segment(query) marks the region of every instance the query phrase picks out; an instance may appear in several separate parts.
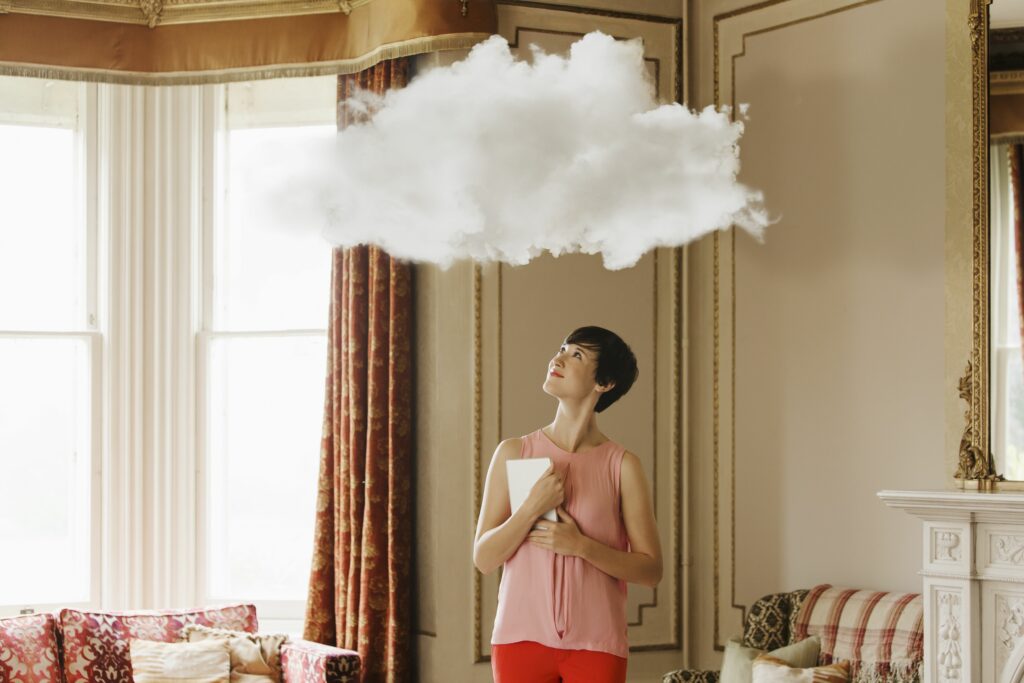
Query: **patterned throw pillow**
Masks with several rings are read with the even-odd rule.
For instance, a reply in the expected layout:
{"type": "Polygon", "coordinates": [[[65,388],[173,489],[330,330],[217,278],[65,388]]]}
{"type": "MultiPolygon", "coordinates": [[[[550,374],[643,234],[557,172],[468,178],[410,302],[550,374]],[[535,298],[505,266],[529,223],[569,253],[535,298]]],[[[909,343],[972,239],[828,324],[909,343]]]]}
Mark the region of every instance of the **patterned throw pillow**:
{"type": "Polygon", "coordinates": [[[0,619],[0,681],[7,683],[59,683],[60,678],[54,617],[50,614],[33,614],[31,615],[0,619]]]}
{"type": "Polygon", "coordinates": [[[287,681],[338,681],[359,680],[361,660],[357,652],[326,646],[318,643],[300,640],[287,643],[281,649],[281,663],[284,674],[283,678],[287,681]]]}
{"type": "Polygon", "coordinates": [[[227,643],[230,655],[231,683],[279,683],[281,679],[281,647],[288,639],[288,635],[278,634],[253,634],[245,632],[210,628],[195,623],[184,627],[181,634],[183,640],[194,643],[212,640],[227,643]]]}
{"type": "Polygon", "coordinates": [[[255,606],[251,605],[236,605],[227,607],[169,612],[93,612],[65,609],[60,612],[59,627],[63,641],[66,683],[132,683],[132,671],[129,650],[130,641],[136,639],[166,642],[178,642],[183,626],[193,623],[239,631],[254,632],[258,629],[255,606]]]}
{"type": "Polygon", "coordinates": [[[135,683],[228,683],[230,675],[230,657],[226,641],[209,641],[197,643],[171,643],[141,640],[131,640],[130,645],[130,659],[135,683]]]}
{"type": "Polygon", "coordinates": [[[847,683],[850,679],[850,662],[844,661],[828,665],[809,668],[796,668],[790,666],[780,659],[766,654],[755,659],[753,665],[753,683],[847,683]]]}

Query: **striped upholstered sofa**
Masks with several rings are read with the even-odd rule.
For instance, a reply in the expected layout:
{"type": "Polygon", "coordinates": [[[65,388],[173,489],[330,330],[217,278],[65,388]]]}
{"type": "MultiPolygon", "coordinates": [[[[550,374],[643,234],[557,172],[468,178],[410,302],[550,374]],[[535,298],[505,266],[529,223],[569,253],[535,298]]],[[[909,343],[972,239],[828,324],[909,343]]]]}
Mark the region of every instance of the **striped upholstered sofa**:
{"type": "MultiPolygon", "coordinates": [[[[920,683],[923,660],[923,603],[920,594],[881,592],[839,588],[824,583],[811,589],[769,595],[759,599],[750,609],[744,622],[743,645],[770,651],[815,635],[821,638],[820,664],[850,660],[852,683],[920,683]]],[[[683,670],[666,673],[662,683],[718,683],[719,671],[683,670]]]]}

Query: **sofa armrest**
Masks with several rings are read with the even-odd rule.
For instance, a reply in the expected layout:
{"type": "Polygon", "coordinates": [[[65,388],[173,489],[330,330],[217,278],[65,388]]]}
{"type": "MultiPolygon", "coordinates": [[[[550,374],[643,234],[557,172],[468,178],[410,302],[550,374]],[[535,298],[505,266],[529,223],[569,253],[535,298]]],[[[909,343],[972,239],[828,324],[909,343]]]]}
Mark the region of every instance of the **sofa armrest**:
{"type": "Polygon", "coordinates": [[[354,683],[359,680],[360,658],[356,652],[302,640],[293,640],[285,643],[281,649],[281,664],[284,683],[354,683]]]}
{"type": "Polygon", "coordinates": [[[663,676],[662,683],[717,683],[719,678],[719,671],[681,669],[667,673],[663,676]]]}

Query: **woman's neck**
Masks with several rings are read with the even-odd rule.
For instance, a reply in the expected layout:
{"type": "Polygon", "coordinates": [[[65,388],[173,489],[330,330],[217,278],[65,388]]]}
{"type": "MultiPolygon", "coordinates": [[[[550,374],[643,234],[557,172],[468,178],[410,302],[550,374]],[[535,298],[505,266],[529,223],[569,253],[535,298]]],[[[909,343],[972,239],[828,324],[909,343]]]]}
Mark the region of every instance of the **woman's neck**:
{"type": "Polygon", "coordinates": [[[544,428],[545,433],[558,445],[568,451],[572,452],[593,447],[605,442],[607,438],[599,431],[593,410],[575,409],[560,403],[553,422],[544,428]]]}

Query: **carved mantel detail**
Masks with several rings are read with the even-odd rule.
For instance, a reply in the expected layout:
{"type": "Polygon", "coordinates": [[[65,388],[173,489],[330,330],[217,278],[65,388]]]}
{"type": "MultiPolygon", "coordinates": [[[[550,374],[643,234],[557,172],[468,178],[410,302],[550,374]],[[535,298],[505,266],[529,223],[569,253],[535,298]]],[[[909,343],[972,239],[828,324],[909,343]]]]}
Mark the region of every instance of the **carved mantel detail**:
{"type": "Polygon", "coordinates": [[[938,680],[942,683],[951,683],[960,681],[963,661],[961,645],[961,621],[960,612],[961,602],[959,593],[950,591],[938,591],[936,595],[939,608],[938,650],[937,657],[938,680]]]}
{"type": "Polygon", "coordinates": [[[1024,535],[1012,534],[992,534],[990,538],[991,546],[991,557],[994,564],[1014,566],[1024,566],[1024,535]]]}
{"type": "Polygon", "coordinates": [[[962,555],[960,534],[956,531],[945,529],[933,529],[932,533],[933,541],[933,561],[940,562],[960,562],[962,555]]]}
{"type": "Polygon", "coordinates": [[[1014,649],[1021,641],[1024,636],[1024,595],[1016,595],[996,594],[995,599],[996,621],[997,625],[996,638],[996,661],[995,672],[1001,672],[1014,649]]]}

